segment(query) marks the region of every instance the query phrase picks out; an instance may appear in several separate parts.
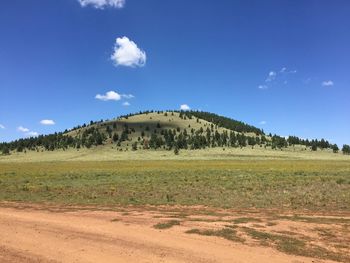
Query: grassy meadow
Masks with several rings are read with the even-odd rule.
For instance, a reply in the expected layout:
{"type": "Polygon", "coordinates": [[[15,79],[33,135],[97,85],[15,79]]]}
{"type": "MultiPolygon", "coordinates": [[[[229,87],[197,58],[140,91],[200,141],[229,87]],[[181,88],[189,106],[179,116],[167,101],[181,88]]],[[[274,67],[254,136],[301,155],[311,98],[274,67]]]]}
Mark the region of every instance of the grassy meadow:
{"type": "Polygon", "coordinates": [[[45,202],[63,204],[76,204],[85,205],[89,204],[104,205],[202,205],[214,207],[233,208],[254,208],[323,210],[327,211],[350,210],[350,162],[346,160],[320,160],[256,159],[252,158],[248,159],[241,158],[229,160],[156,160],[83,161],[9,162],[4,161],[0,162],[0,201],[45,202]]]}
{"type": "Polygon", "coordinates": [[[264,148],[259,146],[238,148],[222,148],[220,147],[197,150],[180,150],[179,155],[175,155],[173,150],[142,150],[132,151],[130,145],[118,150],[115,145],[109,144],[88,149],[84,148],[78,150],[70,148],[66,150],[59,149],[54,151],[40,151],[14,152],[9,155],[0,155],[0,163],[14,162],[18,163],[31,162],[58,162],[66,161],[70,162],[81,161],[94,161],[139,160],[137,161],[154,160],[160,161],[167,160],[180,160],[184,161],[191,160],[280,160],[319,160],[350,161],[350,155],[344,155],[341,153],[334,153],[330,150],[325,150],[312,151],[300,145],[281,149],[271,149],[271,147],[264,148]]]}

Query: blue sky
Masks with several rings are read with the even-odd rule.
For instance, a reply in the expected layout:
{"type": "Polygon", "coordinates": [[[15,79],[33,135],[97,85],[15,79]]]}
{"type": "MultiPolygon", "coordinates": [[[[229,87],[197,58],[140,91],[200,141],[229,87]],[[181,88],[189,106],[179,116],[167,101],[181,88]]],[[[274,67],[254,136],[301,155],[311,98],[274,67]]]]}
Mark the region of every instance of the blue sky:
{"type": "Polygon", "coordinates": [[[350,1],[287,1],[179,0],[175,1],[167,0],[44,0],[3,0],[0,6],[0,141],[7,141],[35,134],[45,134],[66,129],[89,121],[110,118],[126,113],[150,109],[179,109],[182,104],[191,108],[213,112],[240,120],[280,135],[297,135],[304,138],[324,138],[339,144],[350,143],[350,15],[350,1]]]}

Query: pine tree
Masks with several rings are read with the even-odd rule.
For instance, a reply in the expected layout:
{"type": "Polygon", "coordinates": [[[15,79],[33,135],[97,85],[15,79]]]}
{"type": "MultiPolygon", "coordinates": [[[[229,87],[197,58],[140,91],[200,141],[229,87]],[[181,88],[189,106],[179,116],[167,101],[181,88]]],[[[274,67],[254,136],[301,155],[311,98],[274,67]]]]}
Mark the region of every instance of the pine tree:
{"type": "Polygon", "coordinates": [[[209,127],[207,127],[206,132],[206,137],[207,145],[209,148],[211,141],[211,129],[210,131],[209,127]]]}
{"type": "Polygon", "coordinates": [[[338,153],[339,149],[337,145],[338,144],[336,144],[332,145],[333,154],[334,153],[338,153]]]}
{"type": "Polygon", "coordinates": [[[349,155],[350,153],[350,146],[345,144],[344,144],[342,148],[343,155],[344,154],[349,155]]]}
{"type": "Polygon", "coordinates": [[[119,135],[116,133],[115,132],[112,139],[115,143],[116,142],[119,140],[119,135]]]}
{"type": "Polygon", "coordinates": [[[9,155],[10,153],[10,151],[8,147],[6,145],[2,150],[2,154],[5,155],[9,155]]]}
{"type": "Polygon", "coordinates": [[[139,143],[135,142],[132,144],[132,150],[135,151],[137,150],[137,144],[139,143]]]}
{"type": "Polygon", "coordinates": [[[235,147],[236,146],[237,138],[235,134],[235,132],[231,131],[230,134],[230,145],[231,147],[235,147]]]}

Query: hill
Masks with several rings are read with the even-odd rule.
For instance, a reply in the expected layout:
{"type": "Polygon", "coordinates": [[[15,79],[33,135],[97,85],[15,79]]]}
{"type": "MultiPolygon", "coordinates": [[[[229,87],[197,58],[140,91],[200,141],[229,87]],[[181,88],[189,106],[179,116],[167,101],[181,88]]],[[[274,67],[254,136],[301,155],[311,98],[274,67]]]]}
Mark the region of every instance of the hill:
{"type": "MultiPolygon", "coordinates": [[[[180,149],[204,149],[222,147],[232,148],[257,147],[264,149],[286,149],[297,146],[303,150],[317,151],[319,149],[332,149],[333,153],[338,153],[338,146],[323,139],[319,140],[304,140],[292,135],[287,138],[272,134],[266,135],[263,130],[239,121],[207,112],[191,111],[146,111],[119,117],[115,119],[95,122],[91,122],[63,132],[18,140],[0,144],[0,151],[4,154],[9,154],[16,152],[36,151],[37,152],[73,149],[77,150],[113,146],[117,151],[134,150],[146,150],[150,149],[161,150],[172,150],[177,154],[180,149]]],[[[346,145],[342,150],[347,153],[346,145]]]]}

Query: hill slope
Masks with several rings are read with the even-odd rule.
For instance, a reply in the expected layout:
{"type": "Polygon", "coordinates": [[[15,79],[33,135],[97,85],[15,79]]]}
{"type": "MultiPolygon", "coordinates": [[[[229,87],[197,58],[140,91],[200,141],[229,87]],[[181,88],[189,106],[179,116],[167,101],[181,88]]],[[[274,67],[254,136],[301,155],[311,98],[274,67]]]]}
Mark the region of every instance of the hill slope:
{"type": "Polygon", "coordinates": [[[20,152],[27,151],[53,151],[59,149],[65,150],[69,148],[75,149],[113,146],[119,151],[128,150],[153,149],[174,150],[176,154],[179,149],[200,149],[222,147],[242,148],[248,146],[253,148],[257,145],[264,149],[286,148],[297,145],[303,145],[303,150],[331,149],[336,153],[338,147],[325,140],[303,140],[297,137],[293,136],[286,138],[276,135],[265,135],[261,129],[255,127],[244,123],[211,113],[194,111],[148,111],[135,114],[131,114],[110,120],[95,122],[91,122],[87,125],[78,126],[68,131],[47,135],[43,135],[33,138],[22,139],[8,143],[0,143],[0,150],[4,154],[8,154],[14,151],[20,152]]]}
{"type": "MultiPolygon", "coordinates": [[[[256,137],[258,135],[263,135],[262,131],[255,127],[247,125],[243,123],[228,119],[222,124],[220,120],[212,121],[207,121],[215,115],[203,115],[207,120],[197,117],[191,112],[160,111],[156,112],[149,112],[136,114],[132,114],[115,119],[93,123],[85,127],[78,127],[65,134],[81,140],[86,144],[85,138],[100,137],[95,134],[101,134],[103,138],[103,142],[107,144],[115,142],[119,146],[128,146],[136,142],[144,148],[162,148],[171,149],[177,146],[179,148],[189,148],[196,149],[210,147],[223,146],[227,144],[230,132],[240,136],[256,137]],[[176,145],[182,136],[187,143],[187,146],[176,145]],[[245,132],[238,132],[233,129],[229,129],[230,126],[245,132]],[[222,136],[226,136],[223,143],[222,136]],[[214,142],[215,139],[215,144],[209,144],[209,142],[214,142]],[[147,147],[145,143],[152,144],[147,147]],[[215,137],[216,133],[217,139],[208,137],[215,137]],[[210,135],[206,134],[210,132],[210,135]]],[[[91,139],[92,145],[97,143],[91,139]]]]}

